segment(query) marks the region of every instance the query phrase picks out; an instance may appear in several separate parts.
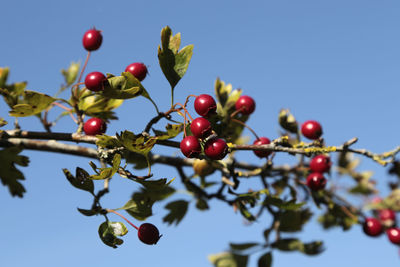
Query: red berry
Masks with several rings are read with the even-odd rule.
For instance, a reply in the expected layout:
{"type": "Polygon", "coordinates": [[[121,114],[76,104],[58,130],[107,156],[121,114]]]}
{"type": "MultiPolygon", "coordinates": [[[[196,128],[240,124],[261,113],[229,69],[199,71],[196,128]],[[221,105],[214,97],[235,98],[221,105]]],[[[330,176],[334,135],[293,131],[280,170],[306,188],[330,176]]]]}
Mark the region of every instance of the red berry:
{"type": "Polygon", "coordinates": [[[187,136],[181,141],[180,146],[181,151],[186,157],[191,158],[197,157],[201,152],[201,147],[199,142],[197,138],[193,136],[187,136]]]}
{"type": "Polygon", "coordinates": [[[200,116],[207,117],[215,113],[217,108],[216,103],[213,97],[209,95],[205,94],[203,94],[198,96],[197,96],[194,102],[194,107],[196,111],[200,116]]]}
{"type": "Polygon", "coordinates": [[[190,126],[191,131],[194,136],[201,139],[205,138],[210,135],[212,130],[210,122],[207,119],[200,117],[193,120],[190,126]]]}
{"type": "Polygon", "coordinates": [[[390,221],[389,220],[394,222],[396,219],[396,215],[394,211],[389,209],[384,209],[379,211],[379,218],[382,222],[386,221],[390,221]]]}
{"type": "Polygon", "coordinates": [[[125,72],[129,72],[134,76],[140,81],[144,80],[148,72],[146,65],[142,64],[144,63],[139,63],[138,62],[130,64],[126,67],[125,72]]]}
{"type": "Polygon", "coordinates": [[[161,236],[160,237],[159,231],[157,228],[157,227],[150,223],[144,223],[139,227],[138,234],[138,238],[144,243],[149,245],[153,245],[157,243],[161,236]]]}
{"type": "Polygon", "coordinates": [[[226,155],[228,151],[228,147],[226,143],[223,139],[215,138],[212,139],[207,141],[204,148],[204,152],[208,158],[215,160],[219,160],[223,159],[226,155]]]}
{"type": "Polygon", "coordinates": [[[106,124],[102,119],[98,118],[91,118],[84,123],[83,129],[86,135],[99,135],[105,133],[105,132],[107,128],[106,124]]]}
{"type": "Polygon", "coordinates": [[[363,225],[363,230],[368,236],[372,236],[373,237],[378,236],[382,233],[383,229],[381,223],[375,218],[369,217],[368,219],[367,217],[363,225]]]}
{"type": "MultiPolygon", "coordinates": [[[[259,138],[253,142],[253,145],[259,145],[270,144],[271,140],[265,137],[261,137],[259,138]]],[[[254,154],[261,158],[266,157],[272,153],[269,151],[253,150],[254,154]]]]}
{"type": "Polygon", "coordinates": [[[101,46],[103,37],[102,36],[101,31],[97,30],[94,28],[89,30],[84,34],[83,39],[84,40],[82,40],[84,48],[88,51],[92,51],[96,50],[101,46]]]}
{"type": "Polygon", "coordinates": [[[327,172],[329,171],[332,164],[331,160],[330,162],[330,157],[325,155],[316,155],[310,162],[310,168],[312,172],[321,172],[319,173],[327,172]]]}
{"type": "Polygon", "coordinates": [[[104,90],[104,84],[107,80],[105,76],[105,75],[100,72],[92,72],[88,74],[85,79],[85,84],[86,88],[92,91],[96,92],[104,90]]]}
{"type": "Polygon", "coordinates": [[[254,112],[255,108],[255,103],[254,99],[249,96],[245,95],[241,96],[235,103],[235,108],[236,110],[240,110],[241,113],[245,115],[249,115],[254,112]]]}
{"type": "Polygon", "coordinates": [[[390,229],[386,230],[386,233],[391,243],[399,245],[400,243],[400,228],[388,228],[390,229]]]}
{"type": "Polygon", "coordinates": [[[309,139],[314,140],[319,138],[322,134],[322,127],[318,122],[313,120],[309,120],[302,124],[301,131],[303,135],[309,139]]]}
{"type": "Polygon", "coordinates": [[[315,191],[319,190],[324,189],[325,186],[327,181],[326,180],[324,176],[320,173],[316,172],[312,172],[314,173],[309,174],[307,178],[307,185],[311,190],[315,191]]]}

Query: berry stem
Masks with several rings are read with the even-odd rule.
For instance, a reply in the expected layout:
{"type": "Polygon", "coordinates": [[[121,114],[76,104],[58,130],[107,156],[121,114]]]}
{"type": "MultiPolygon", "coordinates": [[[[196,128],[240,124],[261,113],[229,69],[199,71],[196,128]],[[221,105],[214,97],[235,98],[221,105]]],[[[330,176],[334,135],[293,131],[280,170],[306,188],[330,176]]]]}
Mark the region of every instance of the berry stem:
{"type": "Polygon", "coordinates": [[[244,110],[244,109],[243,105],[240,109],[234,111],[230,116],[232,118],[233,118],[239,113],[243,110],[244,110]]]}
{"type": "Polygon", "coordinates": [[[259,139],[258,135],[257,135],[253,129],[243,122],[239,120],[232,118],[231,119],[232,121],[242,125],[251,131],[252,133],[256,138],[257,139],[259,139]]]}
{"type": "Polygon", "coordinates": [[[113,213],[119,216],[123,219],[129,224],[137,230],[139,230],[139,228],[131,222],[125,217],[121,214],[115,211],[110,209],[106,209],[107,212],[109,213],[113,213]]]}

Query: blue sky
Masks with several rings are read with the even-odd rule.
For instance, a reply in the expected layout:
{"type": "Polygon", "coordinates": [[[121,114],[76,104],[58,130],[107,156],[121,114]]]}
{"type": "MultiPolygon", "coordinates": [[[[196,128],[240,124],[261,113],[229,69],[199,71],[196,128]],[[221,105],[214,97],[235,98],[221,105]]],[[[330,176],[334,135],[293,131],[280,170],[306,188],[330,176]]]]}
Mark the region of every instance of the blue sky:
{"type": "MultiPolygon", "coordinates": [[[[187,73],[175,90],[175,98],[182,102],[188,94],[213,93],[214,80],[218,77],[257,99],[257,107],[249,122],[258,134],[274,138],[278,136],[277,114],[281,108],[290,108],[299,121],[314,119],[322,123],[327,144],[338,145],[355,136],[360,139],[355,147],[381,152],[391,149],[399,143],[400,56],[399,17],[400,5],[398,1],[355,0],[351,1],[241,1],[97,1],[5,1],[2,5],[2,20],[0,48],[0,66],[9,66],[11,70],[10,81],[28,80],[28,89],[54,94],[62,82],[60,70],[67,67],[71,61],[83,61],[86,55],[81,43],[82,34],[93,25],[103,31],[104,41],[100,50],[93,53],[87,70],[120,74],[129,63],[140,61],[149,66],[150,76],[142,83],[163,111],[169,106],[169,86],[158,65],[157,52],[161,29],[168,24],[174,32],[182,32],[182,45],[194,44],[194,54],[187,73]]],[[[71,187],[62,174],[61,168],[89,167],[85,159],[70,156],[24,151],[31,159],[30,167],[25,169],[27,194],[22,200],[11,197],[5,188],[0,187],[0,202],[3,203],[0,245],[0,265],[9,267],[32,266],[104,266],[117,265],[152,266],[209,266],[206,255],[226,250],[229,242],[262,241],[262,232],[266,225],[262,220],[250,227],[243,224],[242,218],[225,205],[214,201],[210,211],[203,213],[196,211],[193,202],[188,215],[177,228],[160,223],[165,214],[164,203],[155,207],[155,215],[149,221],[158,225],[164,236],[157,246],[147,246],[139,242],[133,229],[125,238],[125,245],[115,250],[103,245],[97,236],[97,228],[103,219],[81,216],[75,207],[90,207],[91,197],[71,187]]],[[[295,253],[274,253],[275,266],[334,266],[355,264],[366,267],[381,265],[398,267],[398,249],[389,243],[385,236],[374,239],[366,237],[357,226],[349,232],[343,233],[340,229],[324,232],[314,219],[299,236],[304,240],[321,239],[325,241],[326,251],[317,257],[308,257],[295,253]]],[[[109,125],[107,134],[127,129],[136,132],[141,131],[154,112],[152,105],[144,99],[135,99],[122,105],[118,112],[120,120],[109,125]]],[[[104,198],[104,205],[111,208],[122,206],[138,186],[116,176],[111,183],[111,194],[104,198]]],[[[387,194],[386,182],[391,179],[385,169],[364,158],[360,169],[373,170],[375,179],[383,195],[387,194]]],[[[176,170],[160,166],[153,166],[154,177],[173,177],[177,175],[176,170]]],[[[41,130],[39,123],[33,119],[22,119],[21,124],[24,129],[41,130]]],[[[73,123],[66,119],[56,127],[55,131],[73,131],[73,123]]],[[[239,152],[239,159],[261,162],[249,152],[239,152]]],[[[0,116],[7,118],[8,109],[2,101],[0,105],[0,116]]],[[[178,151],[157,147],[157,151],[172,155],[178,151]]],[[[287,158],[278,154],[277,161],[282,163],[287,158]]],[[[181,194],[176,199],[188,199],[187,195],[181,194]]],[[[332,180],[344,179],[333,174],[332,180]]],[[[255,266],[255,257],[248,266],[255,266]]]]}

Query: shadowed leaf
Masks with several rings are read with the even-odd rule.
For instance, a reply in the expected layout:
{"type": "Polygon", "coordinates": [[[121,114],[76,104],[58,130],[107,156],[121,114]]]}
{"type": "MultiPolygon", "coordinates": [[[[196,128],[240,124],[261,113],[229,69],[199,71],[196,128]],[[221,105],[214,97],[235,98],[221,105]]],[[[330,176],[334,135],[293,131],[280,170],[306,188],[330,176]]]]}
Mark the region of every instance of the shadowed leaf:
{"type": "Polygon", "coordinates": [[[29,162],[29,158],[25,156],[17,155],[23,150],[18,147],[11,147],[9,148],[5,148],[2,150],[0,150],[0,179],[3,185],[7,186],[12,196],[17,196],[21,198],[25,192],[25,188],[23,186],[18,180],[25,180],[23,173],[18,170],[15,165],[25,166],[23,167],[28,166],[29,162]]]}
{"type": "Polygon", "coordinates": [[[165,222],[169,224],[170,225],[174,223],[176,224],[174,225],[178,225],[185,215],[188,209],[188,202],[184,200],[179,200],[172,202],[168,203],[165,207],[167,209],[171,211],[163,218],[163,222],[165,222]]]}

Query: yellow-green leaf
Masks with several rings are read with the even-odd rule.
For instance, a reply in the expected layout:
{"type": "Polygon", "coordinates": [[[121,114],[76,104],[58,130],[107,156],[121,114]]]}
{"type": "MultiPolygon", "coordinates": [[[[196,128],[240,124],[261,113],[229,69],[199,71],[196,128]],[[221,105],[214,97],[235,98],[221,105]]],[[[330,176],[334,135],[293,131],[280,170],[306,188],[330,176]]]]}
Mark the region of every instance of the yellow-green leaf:
{"type": "Polygon", "coordinates": [[[39,113],[51,105],[56,99],[48,95],[32,91],[25,91],[23,97],[24,99],[23,104],[18,104],[13,106],[11,111],[9,112],[10,116],[21,117],[25,117],[37,114],[39,113]]]}

